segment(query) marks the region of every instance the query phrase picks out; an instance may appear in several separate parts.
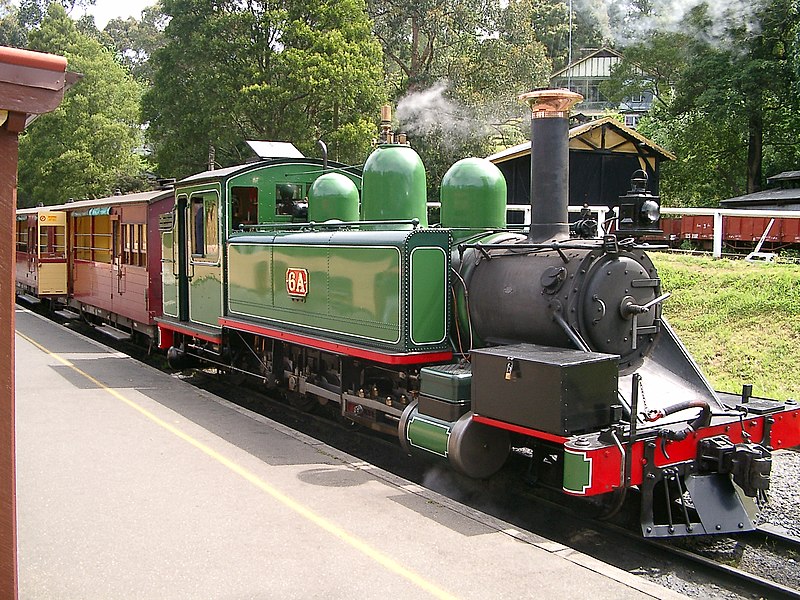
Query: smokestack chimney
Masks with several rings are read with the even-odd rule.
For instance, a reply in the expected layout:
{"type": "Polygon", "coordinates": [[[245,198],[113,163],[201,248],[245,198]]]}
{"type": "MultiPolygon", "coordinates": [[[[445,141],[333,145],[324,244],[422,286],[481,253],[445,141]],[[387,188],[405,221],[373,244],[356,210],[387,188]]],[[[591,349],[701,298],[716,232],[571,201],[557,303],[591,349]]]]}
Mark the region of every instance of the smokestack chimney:
{"type": "Polygon", "coordinates": [[[569,198],[569,159],[568,120],[570,107],[584,99],[581,95],[566,89],[547,89],[534,91],[520,95],[519,100],[528,104],[532,112],[531,131],[531,225],[528,237],[530,242],[536,243],[569,238],[568,204],[569,198]]]}

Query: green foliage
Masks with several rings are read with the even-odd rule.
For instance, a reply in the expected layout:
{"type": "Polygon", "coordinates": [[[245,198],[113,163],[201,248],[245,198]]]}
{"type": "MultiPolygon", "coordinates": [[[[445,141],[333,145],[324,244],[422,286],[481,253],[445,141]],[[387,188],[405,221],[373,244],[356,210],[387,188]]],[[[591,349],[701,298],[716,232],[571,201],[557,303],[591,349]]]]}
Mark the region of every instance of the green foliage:
{"type": "Polygon", "coordinates": [[[498,0],[425,0],[410,2],[406,0],[369,0],[367,5],[369,14],[374,22],[374,32],[382,45],[387,63],[386,72],[399,68],[401,76],[395,95],[402,95],[406,90],[417,91],[433,85],[441,76],[444,65],[451,59],[456,60],[468,53],[479,40],[491,34],[499,11],[498,0]]]}
{"type": "Polygon", "coordinates": [[[0,45],[14,47],[24,47],[27,34],[20,22],[18,8],[11,3],[11,0],[0,0],[0,45]]]}
{"type": "Polygon", "coordinates": [[[141,177],[147,163],[134,151],[142,146],[143,136],[138,124],[138,107],[142,89],[98,42],[77,31],[75,24],[60,5],[52,4],[38,29],[29,34],[29,48],[66,56],[69,70],[82,73],[83,78],[66,94],[61,104],[54,112],[43,115],[28,127],[20,140],[19,199],[21,206],[64,202],[70,197],[78,198],[110,195],[117,188],[127,191],[141,188],[144,183],[141,177]]]}
{"type": "Polygon", "coordinates": [[[800,366],[796,359],[796,349],[800,341],[800,272],[796,265],[752,264],[741,261],[717,260],[657,253],[653,255],[664,289],[673,295],[664,303],[664,314],[716,388],[737,393],[743,383],[753,383],[756,395],[785,399],[800,397],[800,366]]]}
{"type": "Polygon", "coordinates": [[[517,102],[517,95],[547,84],[552,67],[545,45],[537,38],[537,34],[556,24],[557,18],[539,27],[538,16],[560,14],[563,21],[568,15],[563,3],[546,0],[514,0],[502,6],[497,0],[471,0],[467,2],[409,2],[405,0],[393,0],[388,3],[375,1],[369,4],[371,14],[375,21],[375,31],[383,46],[388,70],[387,76],[398,99],[397,114],[399,129],[410,134],[412,143],[426,165],[429,201],[437,200],[441,177],[454,162],[469,155],[484,156],[525,139],[518,123],[527,121],[527,109],[517,102]]]}
{"type": "MultiPolygon", "coordinates": [[[[516,0],[516,4],[523,9],[516,26],[527,29],[532,32],[536,39],[545,46],[547,55],[552,62],[554,71],[566,67],[570,60],[569,9],[571,3],[567,0],[516,0]]],[[[592,10],[586,10],[587,6],[580,2],[573,2],[572,7],[572,48],[576,50],[591,48],[599,48],[605,45],[601,24],[592,10]]],[[[576,60],[577,52],[573,52],[572,60],[576,60]]]]}
{"type": "Polygon", "coordinates": [[[248,139],[291,141],[304,153],[314,154],[317,139],[325,139],[333,160],[362,163],[376,129],[374,124],[382,98],[380,47],[370,34],[370,25],[360,0],[285,0],[279,3],[257,0],[245,4],[232,0],[164,0],[164,13],[171,18],[165,32],[166,44],[152,55],[154,85],[144,97],[143,110],[161,172],[180,177],[204,169],[210,145],[216,149],[216,161],[224,166],[242,161],[251,156],[243,142],[248,139]]]}
{"type": "Polygon", "coordinates": [[[94,5],[95,0],[20,0],[14,5],[11,0],[0,0],[0,45],[24,48],[28,47],[28,34],[33,30],[39,27],[44,19],[51,5],[57,5],[61,7],[68,13],[78,8],[94,5]]]}
{"type": "Polygon", "coordinates": [[[167,23],[167,17],[163,14],[160,4],[156,4],[143,10],[140,19],[129,17],[125,19],[117,18],[109,21],[103,31],[103,38],[121,63],[128,68],[136,79],[148,84],[152,83],[153,73],[149,59],[157,49],[163,46],[165,42],[164,33],[167,23]]]}
{"type": "Polygon", "coordinates": [[[653,31],[646,41],[638,41],[627,46],[623,50],[625,59],[612,69],[611,77],[601,85],[601,93],[611,100],[619,102],[625,98],[648,92],[652,94],[658,108],[668,108],[673,97],[673,90],[689,59],[687,49],[690,39],[682,33],[663,31],[653,31]]]}
{"type": "Polygon", "coordinates": [[[709,118],[707,114],[699,110],[672,117],[663,108],[658,107],[640,122],[639,132],[676,154],[676,160],[663,163],[661,167],[660,193],[664,206],[701,207],[716,207],[721,199],[743,194],[746,190],[746,176],[743,168],[747,152],[744,128],[709,118]]]}
{"type": "Polygon", "coordinates": [[[688,16],[680,33],[653,33],[646,39],[625,49],[625,64],[617,70],[607,92],[624,94],[637,87],[645,90],[650,84],[659,102],[657,109],[641,126],[641,131],[677,155],[678,161],[663,168],[661,195],[668,204],[679,206],[716,206],[719,200],[763,189],[767,175],[798,167],[800,144],[795,133],[799,123],[797,49],[800,10],[794,0],[765,0],[752,6],[752,19],[728,13],[712,15],[710,5],[698,5],[688,16]],[[640,65],[643,75],[636,74],[640,65]]]}

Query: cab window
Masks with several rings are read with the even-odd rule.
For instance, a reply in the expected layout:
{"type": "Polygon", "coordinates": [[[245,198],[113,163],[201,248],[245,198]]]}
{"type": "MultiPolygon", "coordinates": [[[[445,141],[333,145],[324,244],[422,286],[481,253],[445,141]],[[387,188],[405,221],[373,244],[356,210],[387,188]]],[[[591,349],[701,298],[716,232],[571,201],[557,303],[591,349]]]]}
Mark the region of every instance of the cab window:
{"type": "Polygon", "coordinates": [[[258,223],[258,187],[252,187],[238,186],[231,189],[231,226],[234,230],[239,228],[244,225],[252,225],[258,223]]]}
{"type": "Polygon", "coordinates": [[[218,204],[216,194],[205,194],[191,196],[190,214],[191,224],[191,251],[194,259],[204,262],[214,262],[218,260],[219,254],[218,219],[218,204]]]}
{"type": "Polygon", "coordinates": [[[276,185],[275,195],[276,201],[276,216],[282,215],[296,216],[297,208],[298,204],[303,202],[303,188],[302,184],[281,183],[276,185]]]}

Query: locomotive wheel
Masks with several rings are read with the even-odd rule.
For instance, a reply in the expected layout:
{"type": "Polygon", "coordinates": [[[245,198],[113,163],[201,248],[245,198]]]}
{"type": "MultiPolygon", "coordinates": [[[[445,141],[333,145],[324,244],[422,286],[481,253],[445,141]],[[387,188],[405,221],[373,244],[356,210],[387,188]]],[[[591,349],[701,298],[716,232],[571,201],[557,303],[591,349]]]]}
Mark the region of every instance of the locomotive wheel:
{"type": "Polygon", "coordinates": [[[319,404],[315,396],[308,394],[303,395],[298,392],[286,390],[285,394],[287,400],[292,407],[303,412],[309,412],[316,406],[319,404]]]}
{"type": "Polygon", "coordinates": [[[624,503],[627,495],[627,488],[617,488],[611,492],[597,496],[585,501],[588,504],[590,516],[598,520],[607,520],[612,518],[618,514],[624,503]]]}
{"type": "Polygon", "coordinates": [[[487,478],[499,471],[505,462],[510,452],[510,441],[508,432],[472,421],[472,413],[466,413],[454,425],[448,441],[448,460],[461,473],[469,477],[479,479],[487,478]]]}

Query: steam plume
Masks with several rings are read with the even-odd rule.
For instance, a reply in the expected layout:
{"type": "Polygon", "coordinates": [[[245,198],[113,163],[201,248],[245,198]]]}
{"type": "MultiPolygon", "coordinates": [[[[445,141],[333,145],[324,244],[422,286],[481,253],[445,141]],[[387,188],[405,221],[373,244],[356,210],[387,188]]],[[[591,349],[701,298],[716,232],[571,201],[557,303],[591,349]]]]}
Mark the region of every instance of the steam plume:
{"type": "Polygon", "coordinates": [[[448,88],[448,81],[439,81],[431,87],[422,91],[409,93],[398,102],[396,113],[400,131],[405,131],[413,135],[424,135],[436,132],[446,139],[461,142],[488,133],[488,127],[470,109],[447,98],[445,94],[448,88]]]}
{"type": "Polygon", "coordinates": [[[588,13],[599,23],[604,37],[613,40],[621,46],[640,41],[653,31],[685,31],[685,21],[693,9],[705,5],[711,26],[706,41],[722,45],[728,42],[728,30],[733,27],[743,29],[748,32],[757,32],[758,28],[756,14],[764,0],[652,0],[652,8],[647,15],[641,12],[641,1],[633,0],[573,0],[573,10],[577,13],[588,13]]]}

